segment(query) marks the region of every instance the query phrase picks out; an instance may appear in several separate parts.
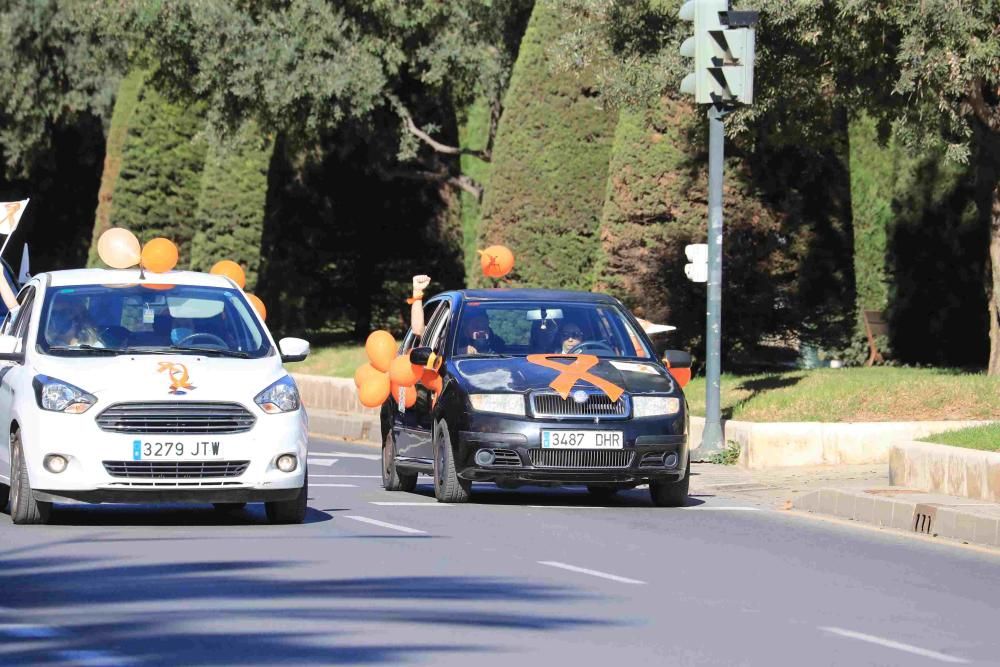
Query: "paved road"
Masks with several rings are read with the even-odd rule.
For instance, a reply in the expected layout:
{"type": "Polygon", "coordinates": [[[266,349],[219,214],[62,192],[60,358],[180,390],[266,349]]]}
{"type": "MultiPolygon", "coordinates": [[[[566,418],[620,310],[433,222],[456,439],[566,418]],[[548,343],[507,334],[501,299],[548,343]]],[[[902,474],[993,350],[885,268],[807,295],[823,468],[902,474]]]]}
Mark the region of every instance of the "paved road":
{"type": "Polygon", "coordinates": [[[425,478],[415,495],[381,490],[377,449],[316,439],[310,463],[311,507],[306,526],[268,526],[259,506],[225,517],[206,507],[62,507],[47,527],[17,527],[0,515],[0,664],[239,664],[618,665],[871,665],[1000,664],[1000,559],[992,554],[828,523],[749,505],[734,498],[702,494],[686,510],[654,509],[641,489],[625,494],[611,506],[594,507],[583,490],[503,491],[484,485],[471,506],[438,505],[425,478]]]}

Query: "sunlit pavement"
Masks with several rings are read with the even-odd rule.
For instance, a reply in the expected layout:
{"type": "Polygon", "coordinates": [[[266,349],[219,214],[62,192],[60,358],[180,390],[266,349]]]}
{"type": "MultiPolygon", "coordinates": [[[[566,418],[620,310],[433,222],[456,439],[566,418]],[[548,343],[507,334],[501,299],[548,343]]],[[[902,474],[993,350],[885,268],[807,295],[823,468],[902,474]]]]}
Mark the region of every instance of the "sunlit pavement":
{"type": "Polygon", "coordinates": [[[644,664],[753,665],[914,665],[948,663],[999,664],[997,622],[1000,594],[1000,558],[987,553],[808,519],[697,487],[687,509],[652,508],[644,489],[630,491],[601,507],[581,489],[500,490],[490,485],[476,486],[472,505],[442,505],[433,500],[429,478],[421,477],[417,493],[387,493],[380,488],[378,449],[328,440],[314,440],[310,462],[310,509],[305,526],[268,526],[261,505],[224,515],[207,506],[60,506],[50,527],[21,527],[0,516],[0,664],[464,664],[584,665],[643,660],[644,664]]]}

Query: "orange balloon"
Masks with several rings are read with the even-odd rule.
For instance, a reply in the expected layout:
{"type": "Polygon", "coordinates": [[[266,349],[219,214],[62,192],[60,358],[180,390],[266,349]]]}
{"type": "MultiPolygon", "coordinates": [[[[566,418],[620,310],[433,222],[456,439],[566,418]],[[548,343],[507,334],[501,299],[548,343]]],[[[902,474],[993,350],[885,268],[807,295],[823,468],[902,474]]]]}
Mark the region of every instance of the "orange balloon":
{"type": "Polygon", "coordinates": [[[263,302],[260,298],[255,295],[247,293],[245,295],[259,314],[262,320],[266,320],[267,313],[266,308],[263,302]]]}
{"type": "Polygon", "coordinates": [[[395,340],[389,332],[384,330],[378,330],[371,333],[367,339],[365,347],[369,360],[372,366],[381,372],[388,372],[391,362],[395,358],[397,346],[395,340]]]}
{"type": "Polygon", "coordinates": [[[390,382],[388,376],[382,372],[370,378],[358,388],[358,397],[360,402],[366,407],[373,408],[381,406],[390,395],[390,382]]]}
{"type": "Polygon", "coordinates": [[[390,382],[392,396],[399,404],[401,401],[405,408],[411,408],[415,403],[417,398],[417,394],[415,386],[401,386],[394,382],[390,382]]]}
{"type": "Polygon", "coordinates": [[[214,264],[210,270],[210,274],[226,276],[233,280],[241,289],[245,288],[246,282],[245,272],[239,264],[231,260],[222,260],[214,264]]]}
{"type": "Polygon", "coordinates": [[[155,273],[162,273],[172,270],[177,264],[179,255],[177,246],[169,239],[158,237],[146,243],[141,252],[141,261],[144,268],[155,273]]]}
{"type": "Polygon", "coordinates": [[[132,232],[126,229],[117,227],[106,230],[98,240],[98,254],[101,260],[110,267],[121,269],[132,267],[139,263],[141,256],[141,248],[138,240],[132,232]]]}
{"type": "Polygon", "coordinates": [[[359,387],[376,374],[382,374],[367,362],[358,367],[354,375],[354,380],[357,387],[359,387]]]}
{"type": "Polygon", "coordinates": [[[412,387],[420,379],[423,370],[421,366],[417,366],[410,363],[408,356],[404,354],[396,357],[391,361],[389,369],[390,380],[404,387],[412,387]]]}
{"type": "Polygon", "coordinates": [[[512,252],[507,247],[500,245],[496,245],[488,247],[484,250],[479,251],[481,266],[484,275],[491,278],[500,278],[506,275],[512,270],[514,263],[514,257],[512,252]]]}
{"type": "Polygon", "coordinates": [[[421,384],[433,393],[440,393],[442,386],[442,380],[439,374],[434,369],[424,369],[420,382],[421,384]]]}
{"type": "Polygon", "coordinates": [[[668,368],[669,372],[682,389],[690,382],[692,373],[690,368],[668,368]]]}

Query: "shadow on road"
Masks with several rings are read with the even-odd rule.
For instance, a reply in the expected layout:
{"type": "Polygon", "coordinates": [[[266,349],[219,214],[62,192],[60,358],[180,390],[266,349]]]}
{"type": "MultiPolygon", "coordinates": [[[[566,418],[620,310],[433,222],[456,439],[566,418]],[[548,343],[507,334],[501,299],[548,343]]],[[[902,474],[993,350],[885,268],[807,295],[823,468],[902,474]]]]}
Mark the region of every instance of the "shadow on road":
{"type": "MultiPolygon", "coordinates": [[[[252,503],[239,510],[217,510],[210,505],[180,504],[137,505],[111,504],[96,505],[78,504],[56,505],[50,520],[50,525],[111,526],[243,526],[268,524],[263,503],[252,503]]],[[[339,510],[320,510],[309,506],[304,524],[327,522],[333,518],[329,512],[339,510]]]]}
{"type": "MultiPolygon", "coordinates": [[[[622,490],[610,497],[600,497],[592,495],[584,487],[557,487],[525,486],[515,489],[503,489],[491,483],[475,483],[472,488],[471,503],[485,505],[507,505],[522,506],[531,505],[587,507],[620,507],[653,508],[649,493],[646,488],[622,490]]],[[[412,495],[417,495],[434,500],[433,484],[419,484],[412,495]]],[[[704,500],[689,495],[687,505],[692,506],[704,504],[704,500]]],[[[668,512],[670,508],[655,508],[668,512]]]]}

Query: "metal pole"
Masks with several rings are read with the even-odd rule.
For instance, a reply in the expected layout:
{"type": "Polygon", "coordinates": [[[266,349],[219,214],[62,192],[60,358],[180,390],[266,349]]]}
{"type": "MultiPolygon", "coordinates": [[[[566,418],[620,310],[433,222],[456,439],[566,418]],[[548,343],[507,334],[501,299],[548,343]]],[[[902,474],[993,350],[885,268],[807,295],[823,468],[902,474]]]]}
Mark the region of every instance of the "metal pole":
{"type": "Polygon", "coordinates": [[[708,233],[708,258],[706,348],[707,363],[706,372],[706,418],[702,441],[699,454],[709,454],[724,448],[721,420],[721,388],[720,384],[722,305],[721,300],[722,270],[723,211],[722,202],[724,141],[723,110],[714,105],[709,108],[709,165],[708,196],[709,210],[708,233]]]}

